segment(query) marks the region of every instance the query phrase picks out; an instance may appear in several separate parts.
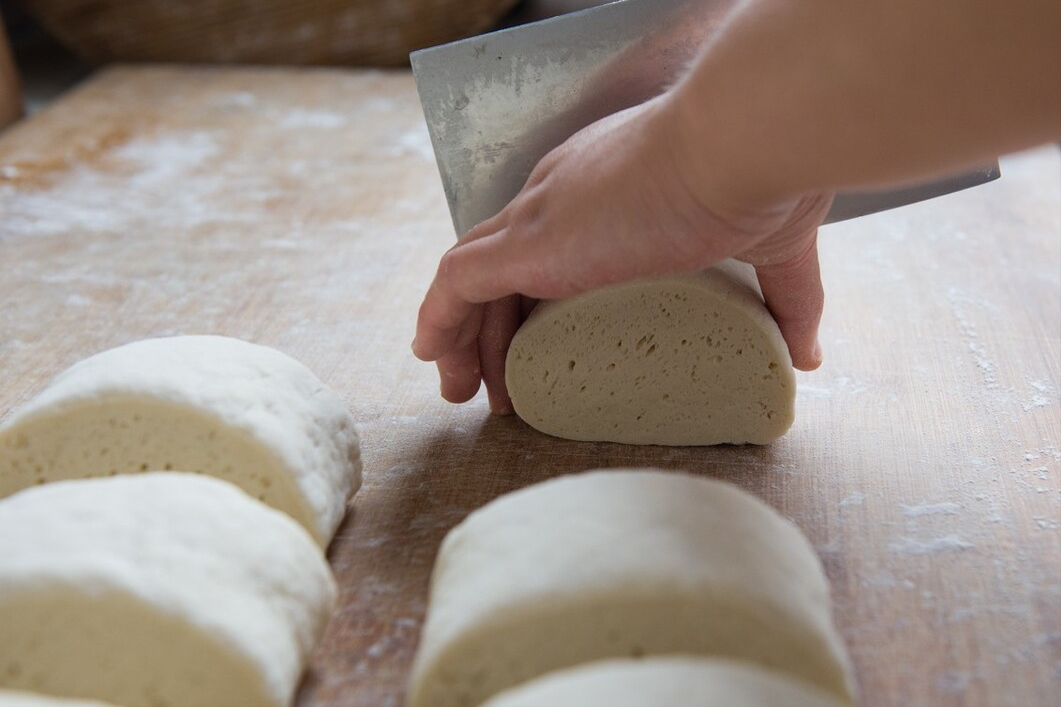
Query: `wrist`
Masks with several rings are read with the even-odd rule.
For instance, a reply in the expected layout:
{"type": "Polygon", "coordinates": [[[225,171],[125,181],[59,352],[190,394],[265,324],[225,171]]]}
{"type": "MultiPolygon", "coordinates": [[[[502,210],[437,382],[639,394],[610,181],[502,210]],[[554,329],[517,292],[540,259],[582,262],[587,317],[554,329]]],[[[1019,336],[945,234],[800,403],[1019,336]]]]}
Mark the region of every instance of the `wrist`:
{"type": "Polygon", "coordinates": [[[710,108],[712,92],[699,85],[704,81],[701,76],[691,76],[671,90],[660,110],[665,113],[668,129],[665,134],[670,157],[684,185],[703,207],[738,230],[759,231],[771,220],[784,220],[800,196],[800,192],[784,183],[771,156],[755,142],[755,126],[737,114],[733,107],[710,108]]]}
{"type": "Polygon", "coordinates": [[[785,0],[751,0],[739,3],[723,22],[686,74],[669,93],[666,109],[673,115],[672,150],[688,182],[707,206],[736,224],[752,219],[754,229],[765,215],[789,212],[804,194],[831,186],[813,167],[821,138],[820,92],[815,87],[823,82],[832,85],[830,61],[823,67],[816,50],[803,39],[816,33],[820,14],[832,0],[792,3],[785,0]]]}

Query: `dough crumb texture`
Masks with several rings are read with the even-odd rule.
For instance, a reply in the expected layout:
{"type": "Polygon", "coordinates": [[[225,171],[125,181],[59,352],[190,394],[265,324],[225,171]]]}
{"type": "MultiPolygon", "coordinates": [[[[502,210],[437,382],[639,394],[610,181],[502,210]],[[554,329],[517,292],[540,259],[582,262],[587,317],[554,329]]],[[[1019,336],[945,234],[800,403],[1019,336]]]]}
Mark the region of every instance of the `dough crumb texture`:
{"type": "Polygon", "coordinates": [[[516,413],[531,426],[547,434],[575,440],[664,445],[765,444],[783,435],[793,423],[796,382],[789,352],[777,326],[764,305],[750,266],[731,261],[703,273],[632,282],[588,292],[568,299],[540,303],[516,333],[506,359],[506,382],[516,413]]]}
{"type": "Polygon", "coordinates": [[[59,375],[38,395],[0,427],[0,499],[23,488],[61,480],[153,471],[172,470],[214,475],[234,483],[250,495],[288,514],[304,526],[322,546],[328,543],[345,513],[346,503],[361,485],[360,443],[354,420],[338,395],[299,362],[276,350],[232,338],[216,336],[181,336],[138,341],[85,358],[59,375]]]}

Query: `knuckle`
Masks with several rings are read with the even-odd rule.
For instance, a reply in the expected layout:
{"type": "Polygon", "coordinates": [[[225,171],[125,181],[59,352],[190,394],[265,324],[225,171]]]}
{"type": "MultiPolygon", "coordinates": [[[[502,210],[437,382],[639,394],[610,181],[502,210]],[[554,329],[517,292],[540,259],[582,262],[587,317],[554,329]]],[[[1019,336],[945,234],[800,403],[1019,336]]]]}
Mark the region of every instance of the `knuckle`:
{"type": "Polygon", "coordinates": [[[459,270],[462,257],[459,249],[454,247],[444,253],[440,259],[436,275],[436,285],[445,290],[449,283],[459,270]]]}
{"type": "Polygon", "coordinates": [[[543,194],[544,189],[536,187],[522,193],[518,199],[512,203],[512,218],[509,225],[525,232],[532,229],[536,228],[543,216],[548,195],[543,194]]]}

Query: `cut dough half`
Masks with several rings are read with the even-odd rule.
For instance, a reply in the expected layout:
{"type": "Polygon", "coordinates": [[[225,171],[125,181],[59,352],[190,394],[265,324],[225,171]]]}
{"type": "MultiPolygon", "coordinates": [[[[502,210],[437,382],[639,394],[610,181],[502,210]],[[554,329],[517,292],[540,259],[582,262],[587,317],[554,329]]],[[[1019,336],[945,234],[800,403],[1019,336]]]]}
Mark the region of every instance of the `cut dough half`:
{"type": "Polygon", "coordinates": [[[0,502],[0,686],[52,695],[98,699],[126,707],[222,707],[288,707],[306,660],[323,631],[335,602],[336,586],[320,548],[303,528],[286,516],[253,499],[228,482],[186,473],[152,473],[63,482],[25,490],[0,502]]]}
{"type": "Polygon", "coordinates": [[[851,702],[855,689],[844,647],[832,624],[828,583],[812,547],[795,526],[765,504],[731,485],[693,476],[649,470],[609,470],[562,477],[503,496],[469,515],[443,541],[432,575],[429,608],[413,670],[410,691],[410,707],[471,707],[504,689],[557,669],[606,658],[680,653],[738,658],[778,670],[851,702]]]}
{"type": "Polygon", "coordinates": [[[98,701],[69,698],[62,698],[25,692],[0,689],[0,707],[115,707],[98,701]]]}
{"type": "Polygon", "coordinates": [[[668,656],[657,658],[602,661],[552,673],[505,692],[485,703],[482,707],[841,707],[843,703],[827,693],[774,672],[765,670],[748,663],[686,656],[668,656]]]}
{"type": "Polygon", "coordinates": [[[637,281],[588,292],[568,299],[540,303],[515,335],[506,359],[506,382],[516,413],[531,426],[550,435],[577,440],[666,445],[765,444],[783,435],[793,423],[796,382],[788,350],[777,325],[765,307],[750,266],[730,261],[701,274],[637,281]]]}
{"type": "Polygon", "coordinates": [[[308,530],[322,546],[328,543],[345,513],[346,502],[361,484],[360,446],[354,421],[338,396],[301,363],[273,349],[230,338],[215,336],[183,336],[139,341],[89,357],[66,370],[0,428],[0,498],[28,486],[52,481],[154,470],[174,470],[202,473],[230,480],[251,495],[290,515],[308,530]]]}

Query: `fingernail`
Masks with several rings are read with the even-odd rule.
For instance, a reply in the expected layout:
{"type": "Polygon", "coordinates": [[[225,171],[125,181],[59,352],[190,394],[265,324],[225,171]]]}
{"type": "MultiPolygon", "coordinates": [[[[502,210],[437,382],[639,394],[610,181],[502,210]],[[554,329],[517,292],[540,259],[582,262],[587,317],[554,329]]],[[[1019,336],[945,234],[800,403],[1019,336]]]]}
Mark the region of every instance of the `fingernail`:
{"type": "Polygon", "coordinates": [[[410,349],[414,352],[415,355],[416,350],[417,340],[415,336],[410,345],[410,349]]]}
{"type": "Polygon", "coordinates": [[[813,357],[816,362],[821,363],[823,359],[823,348],[820,342],[816,340],[813,351],[813,357]]]}

